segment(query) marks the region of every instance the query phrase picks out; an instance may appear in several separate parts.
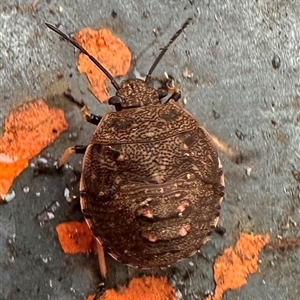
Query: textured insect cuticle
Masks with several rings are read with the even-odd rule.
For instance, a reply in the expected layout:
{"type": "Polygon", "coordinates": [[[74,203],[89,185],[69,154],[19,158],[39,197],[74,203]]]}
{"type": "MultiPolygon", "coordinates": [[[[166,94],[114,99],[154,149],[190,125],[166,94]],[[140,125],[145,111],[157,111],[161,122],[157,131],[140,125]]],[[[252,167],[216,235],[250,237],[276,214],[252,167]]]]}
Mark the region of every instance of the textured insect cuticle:
{"type": "Polygon", "coordinates": [[[220,206],[224,193],[224,180],[216,149],[206,130],[187,112],[172,100],[164,104],[157,102],[156,94],[149,89],[144,94],[134,98],[136,91],[131,90],[133,85],[143,88],[139,81],[135,82],[131,81],[123,84],[131,84],[124,93],[129,97],[122,105],[130,103],[130,107],[106,114],[101,120],[85,153],[81,183],[81,204],[84,209],[88,209],[89,215],[85,214],[93,233],[102,243],[104,248],[115,258],[128,265],[144,268],[155,267],[165,267],[196,252],[206,241],[211,231],[210,224],[216,224],[219,216],[220,206]],[[136,106],[136,101],[147,105],[136,106]]]}
{"type": "Polygon", "coordinates": [[[189,224],[184,224],[181,228],[179,232],[180,237],[181,236],[183,236],[187,235],[191,228],[191,225],[189,224]]]}

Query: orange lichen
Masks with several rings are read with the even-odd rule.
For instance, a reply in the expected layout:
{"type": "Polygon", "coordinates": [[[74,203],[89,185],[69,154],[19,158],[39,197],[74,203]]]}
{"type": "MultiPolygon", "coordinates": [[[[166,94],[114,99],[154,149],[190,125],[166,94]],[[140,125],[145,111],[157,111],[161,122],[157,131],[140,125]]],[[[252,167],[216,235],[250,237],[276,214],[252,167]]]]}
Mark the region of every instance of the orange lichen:
{"type": "Polygon", "coordinates": [[[226,290],[237,289],[241,287],[247,283],[247,276],[258,271],[258,259],[260,250],[268,243],[270,239],[269,235],[254,235],[242,233],[235,247],[231,247],[224,250],[223,254],[217,258],[214,264],[214,276],[216,284],[215,294],[206,298],[206,300],[220,300],[226,290]]]}
{"type": "MultiPolygon", "coordinates": [[[[107,29],[93,30],[89,28],[84,28],[75,35],[75,39],[92,55],[104,66],[113,77],[126,75],[130,67],[131,61],[131,53],[125,44],[118,38],[112,34],[112,32],[107,29]]],[[[82,73],[86,73],[91,85],[90,88],[96,97],[102,102],[106,101],[109,95],[108,93],[107,78],[101,70],[95,66],[95,65],[85,54],[80,54],[78,61],[78,70],[82,73]]]]}
{"type": "MultiPolygon", "coordinates": [[[[168,279],[165,277],[158,278],[150,277],[144,277],[142,278],[133,278],[130,282],[128,287],[122,290],[118,291],[111,289],[106,291],[104,295],[101,298],[101,300],[135,300],[139,299],[148,300],[177,300],[173,287],[168,283],[168,279]]],[[[95,295],[91,295],[85,300],[92,300],[95,295]]]]}
{"type": "Polygon", "coordinates": [[[72,254],[79,253],[89,253],[95,250],[95,246],[94,239],[90,230],[85,221],[82,222],[73,221],[67,222],[57,225],[56,230],[57,231],[59,240],[64,252],[72,254]]]}
{"type": "Polygon", "coordinates": [[[65,119],[63,111],[55,108],[49,108],[45,102],[41,99],[32,102],[26,103],[19,107],[6,118],[4,126],[4,133],[0,143],[0,199],[3,199],[7,193],[15,177],[21,173],[28,165],[28,160],[39,153],[44,148],[56,139],[62,132],[68,128],[68,125],[65,119]]]}

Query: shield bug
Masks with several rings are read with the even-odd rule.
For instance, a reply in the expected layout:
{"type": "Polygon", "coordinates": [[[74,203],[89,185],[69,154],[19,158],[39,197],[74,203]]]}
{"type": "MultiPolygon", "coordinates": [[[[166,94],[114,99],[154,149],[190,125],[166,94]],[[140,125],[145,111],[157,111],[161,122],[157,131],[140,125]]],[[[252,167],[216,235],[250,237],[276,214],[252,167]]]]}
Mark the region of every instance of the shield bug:
{"type": "MultiPolygon", "coordinates": [[[[169,91],[162,89],[155,89],[149,83],[153,71],[168,48],[192,20],[188,19],[164,47],[150,69],[145,80],[137,79],[125,80],[119,85],[102,65],[81,46],[52,25],[45,24],[50,28],[62,36],[90,58],[108,76],[117,93],[107,101],[116,108],[116,112],[110,112],[101,117],[85,112],[86,119],[97,126],[89,144],[85,146],[75,146],[67,149],[59,162],[60,167],[72,153],[84,153],[80,188],[81,206],[84,217],[96,239],[113,258],[133,267],[142,268],[165,267],[182,259],[191,256],[206,242],[218,223],[221,202],[224,195],[224,177],[215,144],[209,134],[195,118],[178,104],[181,94],[180,90],[175,88],[171,96],[164,101],[169,91]]],[[[102,276],[107,271],[102,266],[102,276]]]]}

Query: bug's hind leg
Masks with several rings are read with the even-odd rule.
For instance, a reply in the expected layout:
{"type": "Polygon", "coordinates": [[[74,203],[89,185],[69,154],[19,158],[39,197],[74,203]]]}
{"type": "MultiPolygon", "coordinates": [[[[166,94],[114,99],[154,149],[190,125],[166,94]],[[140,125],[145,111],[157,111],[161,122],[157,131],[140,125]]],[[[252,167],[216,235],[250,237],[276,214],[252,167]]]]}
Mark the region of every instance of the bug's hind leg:
{"type": "Polygon", "coordinates": [[[129,271],[131,268],[116,262],[113,258],[109,263],[109,258],[105,257],[104,249],[100,242],[96,239],[97,247],[98,260],[99,264],[101,277],[101,281],[97,288],[96,293],[94,296],[93,300],[100,300],[105,293],[107,289],[115,289],[121,286],[126,286],[128,283],[128,281],[132,276],[129,275],[129,271]]]}
{"type": "Polygon", "coordinates": [[[101,275],[103,279],[106,279],[107,271],[106,262],[105,258],[104,249],[102,245],[97,241],[96,240],[97,246],[97,250],[99,266],[101,275]]]}
{"type": "Polygon", "coordinates": [[[97,241],[96,240],[97,249],[98,259],[100,270],[101,275],[103,280],[98,286],[97,291],[93,299],[94,300],[99,300],[101,296],[103,296],[107,288],[107,284],[106,280],[107,270],[104,252],[103,246],[97,241]]]}
{"type": "Polygon", "coordinates": [[[100,284],[99,285],[97,289],[97,291],[93,299],[94,300],[100,300],[102,296],[103,296],[106,291],[105,282],[104,282],[100,284]]]}
{"type": "Polygon", "coordinates": [[[213,135],[210,135],[214,143],[218,149],[218,150],[222,152],[231,159],[234,163],[238,164],[242,163],[242,162],[244,158],[242,153],[238,151],[235,151],[229,146],[224,142],[219,139],[213,135]]]}
{"type": "Polygon", "coordinates": [[[79,154],[84,154],[88,146],[84,145],[76,145],[71,147],[70,147],[65,150],[63,154],[59,160],[57,167],[57,168],[61,168],[66,162],[70,156],[74,153],[79,154]]]}

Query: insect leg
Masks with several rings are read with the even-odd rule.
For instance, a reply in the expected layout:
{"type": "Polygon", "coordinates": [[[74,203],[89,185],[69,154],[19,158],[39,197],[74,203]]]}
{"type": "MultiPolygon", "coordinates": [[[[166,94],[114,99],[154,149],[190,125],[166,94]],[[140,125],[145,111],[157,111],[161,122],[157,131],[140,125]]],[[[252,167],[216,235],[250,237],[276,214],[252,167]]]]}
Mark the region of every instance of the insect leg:
{"type": "Polygon", "coordinates": [[[222,236],[226,233],[226,228],[220,225],[217,225],[215,229],[215,232],[222,236]]]}
{"type": "Polygon", "coordinates": [[[81,109],[81,112],[85,119],[90,123],[96,125],[98,125],[101,120],[102,117],[97,115],[95,115],[89,112],[88,108],[84,105],[81,109]]]}
{"type": "Polygon", "coordinates": [[[90,113],[89,110],[85,104],[81,101],[76,100],[70,93],[66,92],[64,92],[64,96],[73,103],[80,108],[81,113],[86,120],[90,123],[95,124],[93,125],[98,125],[102,117],[90,113]]]}
{"type": "Polygon", "coordinates": [[[105,283],[101,284],[100,284],[97,289],[97,291],[93,299],[94,300],[100,300],[100,297],[103,296],[106,290],[105,283]]]}
{"type": "Polygon", "coordinates": [[[181,97],[181,92],[179,92],[177,91],[173,93],[165,103],[169,102],[170,100],[174,100],[176,103],[181,97]]]}
{"type": "Polygon", "coordinates": [[[97,291],[93,299],[94,300],[99,300],[101,296],[105,293],[106,289],[106,277],[107,271],[105,258],[104,254],[104,250],[101,244],[97,241],[96,240],[97,249],[98,259],[100,270],[100,272],[102,276],[103,282],[98,286],[97,291]]]}
{"type": "Polygon", "coordinates": [[[103,278],[105,279],[107,274],[106,262],[105,260],[104,249],[102,245],[97,241],[97,249],[98,259],[100,270],[100,272],[103,278]]]}
{"type": "Polygon", "coordinates": [[[175,86],[175,82],[173,78],[170,77],[170,79],[166,84],[167,87],[169,92],[172,92],[171,96],[168,99],[165,103],[168,103],[171,99],[175,101],[176,103],[181,97],[181,90],[177,87],[175,86]]]}
{"type": "Polygon", "coordinates": [[[243,156],[239,151],[235,151],[229,146],[224,142],[219,139],[213,135],[210,135],[217,148],[232,160],[234,163],[239,164],[242,162],[244,157],[243,156]]]}
{"type": "Polygon", "coordinates": [[[57,168],[61,168],[66,162],[70,156],[70,155],[74,153],[79,154],[84,154],[87,148],[87,146],[85,145],[76,145],[71,147],[70,147],[65,150],[58,163],[57,168]]]}
{"type": "Polygon", "coordinates": [[[159,99],[161,99],[167,96],[168,94],[168,90],[163,88],[161,88],[157,89],[157,90],[159,97],[159,99]]]}

